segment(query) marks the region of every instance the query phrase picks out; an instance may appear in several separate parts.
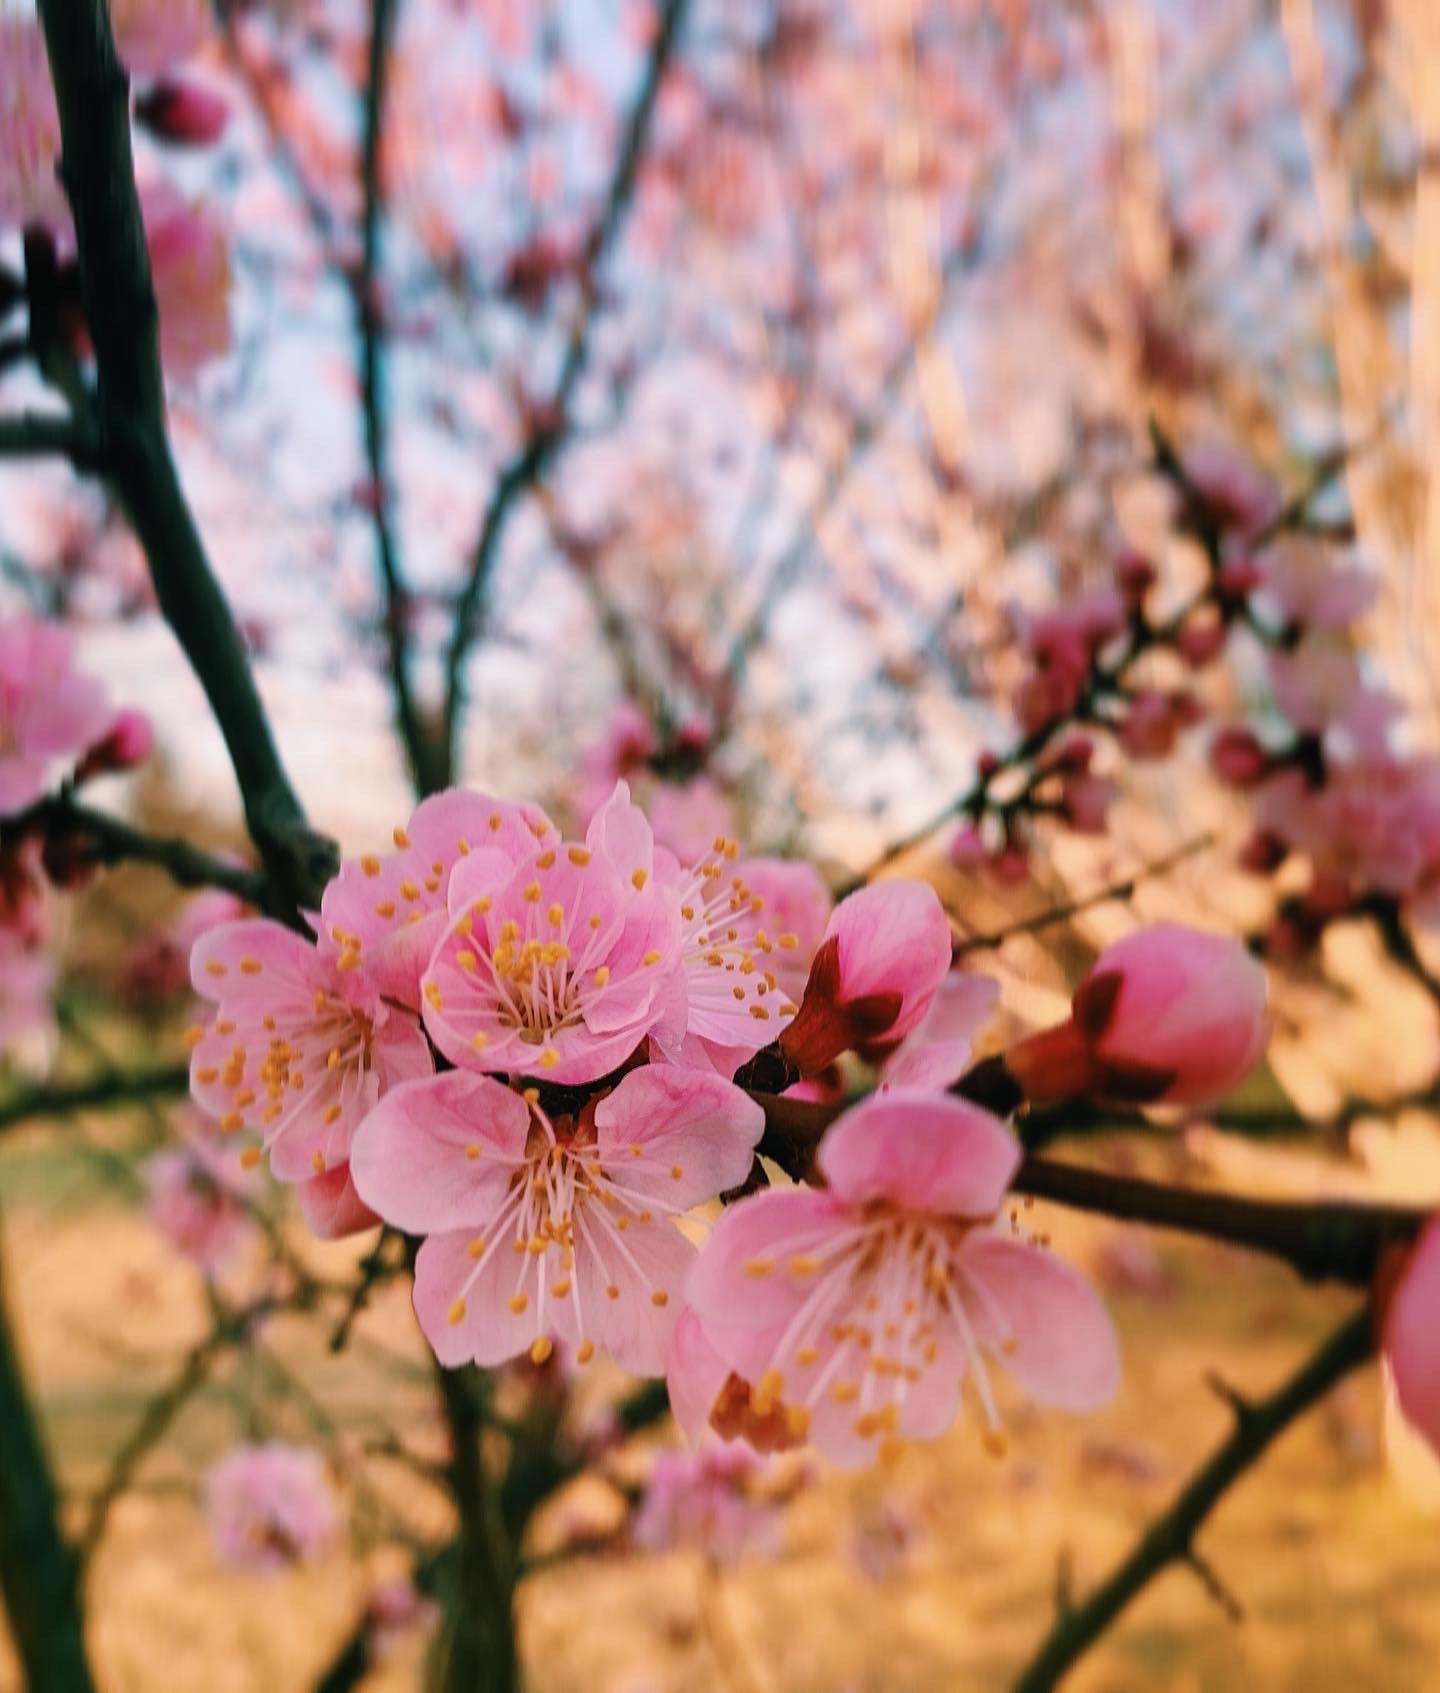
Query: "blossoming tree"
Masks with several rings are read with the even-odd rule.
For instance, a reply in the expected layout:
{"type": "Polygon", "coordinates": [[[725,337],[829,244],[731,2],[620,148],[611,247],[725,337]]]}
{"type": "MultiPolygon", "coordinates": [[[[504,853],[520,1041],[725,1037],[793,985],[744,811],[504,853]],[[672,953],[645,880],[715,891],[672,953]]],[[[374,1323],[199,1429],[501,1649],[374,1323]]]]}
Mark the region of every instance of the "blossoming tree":
{"type": "MultiPolygon", "coordinates": [[[[1326,974],[1351,944],[1433,1011],[1440,989],[1429,932],[1440,901],[1440,773],[1415,702],[1359,643],[1398,537],[1375,518],[1368,455],[1406,450],[1337,330],[1340,431],[1298,454],[1301,345],[1325,310],[1299,292],[1277,393],[1247,449],[1205,412],[1245,353],[1190,251],[1255,218],[1231,270],[1305,252],[1281,210],[1167,191],[1154,143],[1156,63],[1199,6],[689,5],[456,9],[433,0],[205,6],[198,0],[0,0],[0,456],[34,478],[32,556],[8,552],[0,655],[0,1128],[184,1096],[140,1180],[151,1227],[205,1280],[207,1325],[174,1382],[147,1404],[81,1513],[68,1511],[11,1327],[0,1325],[0,1590],[25,1684],[70,1693],[92,1688],[82,1577],[113,1509],[226,1358],[276,1361],[276,1326],[304,1320],[344,1354],[387,1289],[405,1289],[425,1361],[423,1410],[373,1450],[443,1502],[439,1530],[405,1529],[406,1571],[372,1586],[316,1686],[356,1687],[399,1635],[430,1631],[429,1680],[449,1693],[522,1684],[516,1596],[541,1563],[601,1548],[695,1546],[717,1563],[771,1539],[804,1461],[868,1470],[961,1428],[999,1458],[1025,1444],[1033,1406],[1103,1417],[1127,1373],[1127,1334],[1045,1221],[1071,1212],[1221,1243],[1349,1291],[1342,1321],[1286,1379],[1227,1398],[1231,1427],[1130,1551],[1046,1621],[1016,1688],[1054,1687],[1162,1571],[1183,1563],[1229,1603],[1195,1541],[1214,1508],[1292,1424],[1378,1354],[1409,1436],[1440,1454],[1440,1195],[1299,1197],[1136,1170],[1127,1145],[1262,1120],[1230,1104],[1282,1031],[1327,1017],[1326,974]],[[388,836],[338,844],[314,824],[284,765],[255,671],[289,623],[330,653],[288,659],[378,678],[413,796],[388,836]],[[119,622],[164,619],[224,739],[247,828],[243,855],[142,825],[134,796],[166,738],[76,638],[97,595],[119,622]],[[1063,348],[1065,440],[1027,484],[984,460],[948,322],[965,278],[984,277],[1063,348]],[[136,863],[194,897],[154,917],[106,979],[128,1047],[114,1057],[67,993],[60,916],[136,863]],[[1068,79],[1113,101],[1115,135],[1094,172],[1121,234],[1102,260],[1082,217],[1033,205],[1015,138],[1054,121],[1068,79]],[[250,553],[226,556],[212,503],[238,484],[263,547],[284,478],[324,528],[305,617],[245,610],[250,553]],[[1193,807],[1212,827],[1080,893],[1060,873],[1088,843],[1124,844],[1123,817],[1193,807]],[[1077,924],[1203,862],[1222,898],[1081,952],[1077,924]],[[1056,935],[1068,1014],[1006,1004],[1024,971],[980,968],[1018,937],[1056,935]],[[360,462],[280,471],[296,416],[354,410],[360,462]],[[579,1477],[605,1477],[616,1512],[539,1550],[544,1515],[579,1477]],[[1065,304],[1045,253],[1057,229],[1114,321],[1065,304]],[[332,334],[337,302],[349,325],[343,379],[312,393],[304,336],[332,334]],[[837,863],[837,820],[879,809],[872,849],[837,863]],[[517,778],[500,792],[480,748],[512,734],[517,778]],[[996,578],[1026,580],[1045,554],[1043,591],[1003,606],[996,578]],[[613,684],[597,734],[588,649],[613,684]],[[626,1472],[671,1419],[683,1445],[626,1472]],[[137,551],[106,562],[118,526],[137,551]]],[[[303,1443],[252,1408],[198,1489],[219,1559],[243,1572],[283,1572],[324,1557],[347,1533],[336,1477],[355,1478],[360,1438],[287,1376],[312,1425],[303,1443]]],[[[1427,19],[1293,1],[1277,26],[1237,3],[1241,37],[1278,28],[1324,217],[1337,217],[1324,29],[1341,32],[1346,124],[1398,122],[1379,81],[1394,29],[1440,60],[1427,19]]],[[[1279,1128],[1316,1137],[1435,1100],[1386,1076],[1317,1128],[1270,1079],[1279,1128]]],[[[1416,369],[1429,370],[1433,206],[1416,194],[1416,369]]],[[[1228,112],[1237,158],[1270,156],[1252,84],[1228,112]]],[[[1333,229],[1330,288],[1342,295],[1347,257],[1333,229]]],[[[1435,396],[1416,378],[1420,447],[1435,396]]]]}

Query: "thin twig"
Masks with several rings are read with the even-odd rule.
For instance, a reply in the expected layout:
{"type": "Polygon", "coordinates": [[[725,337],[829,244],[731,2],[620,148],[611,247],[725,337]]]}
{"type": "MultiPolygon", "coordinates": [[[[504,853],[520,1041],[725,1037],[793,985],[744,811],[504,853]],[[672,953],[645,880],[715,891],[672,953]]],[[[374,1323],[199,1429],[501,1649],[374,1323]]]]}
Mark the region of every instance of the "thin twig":
{"type": "Polygon", "coordinates": [[[1292,1378],[1269,1398],[1246,1404],[1231,1433],[1112,1574],[1087,1600],[1062,1614],[1044,1643],[1014,1684],[1013,1693],[1050,1693],[1139,1593],[1166,1568],[1179,1562],[1191,1565],[1217,1597],[1226,1592],[1194,1549],[1195,1536],[1221,1499],[1266,1452],[1279,1435],[1326,1396],[1348,1374],[1367,1360],[1373,1348],[1373,1321],[1368,1305],[1351,1314],[1292,1378]]]}
{"type": "Polygon", "coordinates": [[[114,1108],[145,1102],[157,1095],[181,1094],[188,1089],[189,1075],[187,1066],[167,1064],[144,1070],[108,1073],[77,1083],[34,1086],[14,1093],[0,1103],[0,1131],[38,1119],[66,1116],[77,1111],[114,1108]]]}
{"type": "Polygon", "coordinates": [[[0,459],[56,456],[68,459],[77,469],[88,470],[96,468],[100,461],[98,436],[88,422],[74,417],[23,413],[17,416],[0,417],[0,459]]]}
{"type": "Polygon", "coordinates": [[[112,866],[127,862],[144,863],[163,869],[182,888],[217,888],[231,893],[259,908],[266,898],[266,879],[261,872],[235,865],[202,850],[183,838],[151,835],[105,813],[81,804],[68,795],[43,803],[17,822],[21,829],[31,817],[50,834],[81,837],[88,855],[98,865],[112,866]]]}

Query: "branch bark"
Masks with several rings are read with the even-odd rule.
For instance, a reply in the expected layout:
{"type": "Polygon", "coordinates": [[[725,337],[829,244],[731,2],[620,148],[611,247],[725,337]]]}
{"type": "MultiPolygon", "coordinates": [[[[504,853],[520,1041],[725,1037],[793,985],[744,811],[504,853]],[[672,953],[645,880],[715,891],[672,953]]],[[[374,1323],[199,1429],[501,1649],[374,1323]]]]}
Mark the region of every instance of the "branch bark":
{"type": "Polygon", "coordinates": [[[147,557],[159,605],[201,682],[223,733],[242,795],[248,828],[269,871],[271,906],[280,913],[315,904],[337,861],[333,843],[310,828],[281,763],[236,624],[215,576],[180,482],[167,437],[156,303],[132,163],[127,78],[118,58],[104,0],[41,0],[40,11],[61,120],[64,181],[74,217],[85,311],[99,373],[94,416],[107,473],[147,557]]]}
{"type": "Polygon", "coordinates": [[[1367,1305],[1349,1316],[1292,1378],[1267,1399],[1238,1406],[1234,1430],[1112,1574],[1085,1602],[1063,1613],[1047,1639],[1014,1684],[1013,1693],[1050,1693],[1139,1593],[1162,1572],[1175,1563],[1191,1563],[1206,1572],[1193,1545],[1196,1534],[1224,1495],[1261,1459],[1276,1439],[1372,1354],[1373,1322],[1367,1305]]]}

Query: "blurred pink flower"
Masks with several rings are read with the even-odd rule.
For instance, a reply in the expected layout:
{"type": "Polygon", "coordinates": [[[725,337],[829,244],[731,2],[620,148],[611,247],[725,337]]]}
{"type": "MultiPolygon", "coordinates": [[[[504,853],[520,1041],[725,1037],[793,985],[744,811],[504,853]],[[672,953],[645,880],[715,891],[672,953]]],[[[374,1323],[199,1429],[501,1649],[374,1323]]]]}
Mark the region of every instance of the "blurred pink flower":
{"type": "Polygon", "coordinates": [[[491,1078],[453,1071],[393,1091],[368,1118],[355,1142],[351,1169],[361,1197],[393,1226],[427,1236],[415,1265],[414,1304],[421,1327],[443,1365],[493,1365],[525,1353],[542,1363],[561,1342],[584,1364],[599,1346],[632,1373],[660,1375],[686,1269],[696,1250],[672,1220],[745,1179],[763,1127],[763,1112],[746,1094],[715,1074],[661,1066],[640,1067],[576,1117],[554,1116],[491,1078]]]}
{"type": "Polygon", "coordinates": [[[231,275],[228,239],[222,226],[208,210],[187,201],[168,181],[150,181],[141,187],[141,206],[160,316],[161,356],[167,375],[184,378],[193,375],[206,363],[229,352],[232,343],[229,309],[231,275]]]}
{"type": "Polygon", "coordinates": [[[44,795],[57,765],[77,763],[111,726],[115,715],[99,682],[73,670],[70,637],[60,625],[24,619],[0,623],[0,817],[18,814],[44,795]]]}
{"type": "Polygon", "coordinates": [[[236,1448],[209,1471],[205,1483],[205,1511],[216,1553],[223,1563],[243,1571],[268,1574],[317,1559],[337,1541],[342,1517],[321,1456],[313,1450],[276,1443],[236,1448]]]}
{"type": "Polygon", "coordinates": [[[141,1002],[157,1002],[176,996],[190,986],[190,956],[198,937],[222,923],[236,921],[248,910],[241,898],[219,889],[207,889],[187,900],[173,917],[141,932],[132,942],[120,965],[120,977],[127,995],[141,1002]]]}
{"type": "Polygon", "coordinates": [[[720,1358],[751,1386],[756,1410],[781,1407],[795,1433],[806,1433],[833,1461],[850,1468],[872,1460],[897,1437],[932,1438],[947,1429],[957,1413],[962,1380],[972,1379],[994,1442],[1002,1436],[984,1358],[1000,1359],[1019,1385],[1041,1403],[1078,1411],[1099,1409],[1113,1397],[1119,1376],[1118,1344],[1108,1314],[1082,1276],[1043,1249],[991,1226],[1019,1161],[1019,1148],[997,1119],[966,1102],[911,1090],[873,1097],[838,1119],[817,1154],[825,1189],[772,1190],[738,1202],[723,1215],[686,1280],[687,1300],[720,1358]]]}
{"type": "Polygon", "coordinates": [[[189,77],[170,77],[152,87],[137,99],[135,109],[137,119],[156,138],[171,145],[194,147],[211,146],[220,139],[229,123],[229,101],[206,83],[189,77]]]}
{"type": "MultiPolygon", "coordinates": [[[[358,954],[340,950],[323,936],[318,948],[270,919],[252,919],[221,925],[198,938],[192,953],[192,986],[216,1007],[216,1017],[192,1047],[191,1091],[196,1103],[228,1133],[259,1132],[277,1178],[292,1184],[335,1172],[346,1163],[357,1126],[389,1086],[431,1072],[433,1057],[414,1016],[384,1002],[359,967],[358,954]]],[[[260,1156],[251,1148],[244,1161],[260,1156]]]]}
{"type": "Polygon", "coordinates": [[[1384,1324],[1384,1354],[1392,1375],[1399,1405],[1406,1419],[1440,1456],[1440,1218],[1430,1223],[1415,1246],[1389,1302],[1384,1324]]]}
{"type": "Polygon", "coordinates": [[[407,1635],[433,1627],[440,1620],[441,1610],[437,1603],[419,1592],[411,1578],[400,1576],[378,1584],[371,1594],[366,1609],[371,1657],[382,1662],[394,1653],[407,1635]]]}
{"type": "Polygon", "coordinates": [[[703,772],[682,786],[666,782],[655,782],[645,797],[645,808],[650,819],[657,845],[669,850],[683,863],[694,863],[706,854],[713,838],[733,836],[736,829],[736,811],[733,803],[714,779],[703,772]]]}
{"type": "Polygon", "coordinates": [[[181,1143],[157,1153],[146,1162],[143,1173],[148,1193],[147,1216],[152,1226],[180,1253],[208,1274],[221,1273],[256,1235],[256,1225],[244,1202],[255,1188],[214,1143],[188,1136],[181,1143]]]}
{"type": "Polygon", "coordinates": [[[755,1488],[767,1465],[744,1444],[711,1445],[695,1450],[658,1453],[630,1527],[635,1544],[647,1551],[697,1550],[721,1564],[734,1564],[749,1552],[772,1556],[777,1548],[780,1509],[774,1500],[756,1496],[755,1488]]]}
{"type": "Polygon", "coordinates": [[[53,996],[55,969],[52,957],[37,945],[28,944],[13,931],[0,930],[0,1063],[9,1058],[29,1039],[49,1036],[54,1024],[53,996]]]}
{"type": "Polygon", "coordinates": [[[36,224],[65,226],[69,221],[68,205],[59,178],[60,136],[59,119],[40,23],[33,13],[23,14],[0,9],[0,231],[36,224]]]}
{"type": "Polygon", "coordinates": [[[1032,1103],[1082,1096],[1119,1102],[1201,1104],[1219,1097],[1237,1085],[1259,1060],[1268,1040],[1265,972],[1238,940],[1172,923],[1140,929],[1103,951],[1073,996],[1071,1021],[1023,1040],[1006,1055],[1006,1063],[1032,1103]]]}
{"type": "Polygon", "coordinates": [[[453,871],[449,886],[450,925],[440,940],[422,980],[425,1026],[444,1056],[464,1069],[538,1074],[557,1084],[593,1081],[621,1063],[673,1011],[683,991],[679,912],[656,876],[655,848],[649,825],[620,782],[609,800],[592,819],[585,844],[547,844],[517,860],[503,851],[474,851],[453,871]]]}
{"type": "Polygon", "coordinates": [[[951,972],[942,980],[931,1006],[922,1019],[889,1055],[881,1066],[881,1084],[885,1088],[906,1087],[945,1091],[961,1076],[970,1063],[973,1035],[989,1019],[1000,997],[999,983],[984,975],[951,972]]]}
{"type": "Polygon", "coordinates": [[[215,36],[213,14],[206,0],[110,0],[111,19],[120,58],[131,78],[143,80],[153,79],[196,53],[215,36]]]}
{"type": "Polygon", "coordinates": [[[1330,550],[1304,538],[1287,538],[1268,548],[1258,561],[1257,598],[1265,609],[1275,611],[1282,626],[1307,632],[1331,633],[1345,629],[1368,610],[1378,592],[1378,580],[1366,570],[1338,565],[1330,550]]]}
{"type": "Polygon", "coordinates": [[[1247,451],[1234,442],[1216,435],[1193,441],[1181,455],[1184,472],[1223,529],[1236,532],[1241,538],[1257,533],[1278,514],[1283,500],[1278,486],[1247,451]]]}
{"type": "Polygon", "coordinates": [[[949,923],[935,891],[923,882],[899,879],[872,884],[848,896],[833,912],[811,967],[800,1011],[781,1036],[782,1051],[804,1074],[818,1072],[846,1050],[891,1046],[905,1037],[923,1018],[949,968],[952,943],[949,923]]]}

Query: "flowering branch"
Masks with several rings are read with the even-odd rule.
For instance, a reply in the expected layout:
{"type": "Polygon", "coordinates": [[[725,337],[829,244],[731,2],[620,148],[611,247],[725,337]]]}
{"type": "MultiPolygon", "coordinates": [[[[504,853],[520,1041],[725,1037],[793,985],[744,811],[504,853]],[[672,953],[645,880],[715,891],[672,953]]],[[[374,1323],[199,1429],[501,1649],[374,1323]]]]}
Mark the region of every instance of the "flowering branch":
{"type": "Polygon", "coordinates": [[[31,815],[50,836],[58,836],[77,846],[88,862],[106,866],[132,861],[162,868],[182,888],[215,887],[229,892],[258,907],[265,905],[267,880],[262,873],[234,865],[206,852],[181,837],[154,836],[82,804],[67,794],[42,803],[31,815]]]}
{"type": "Polygon", "coordinates": [[[621,227],[633,195],[658,96],[679,35],[688,0],[665,0],[639,92],[624,133],[617,164],[601,213],[586,242],[580,264],[582,300],[570,330],[560,376],[540,422],[496,482],[472,556],[469,574],[458,604],[447,662],[441,786],[452,778],[457,765],[460,718],[464,707],[465,664],[481,628],[490,579],[503,535],[517,500],[538,481],[564,446],[570,431],[572,399],[589,363],[592,329],[598,306],[597,274],[621,227]]]}
{"type": "MultiPolygon", "coordinates": [[[[1287,1202],[1188,1189],[1030,1155],[1023,1160],[1012,1183],[1014,1192],[1079,1210],[1239,1246],[1281,1260],[1308,1282],[1334,1281],[1368,1288],[1388,1248],[1413,1240],[1431,1215],[1425,1209],[1330,1201],[1287,1202]]],[[[766,1132],[759,1149],[792,1175],[809,1177],[813,1150],[839,1113],[836,1108],[788,1098],[756,1094],[766,1113],[766,1132]]]]}
{"type": "Polygon", "coordinates": [[[164,1095],[184,1093],[189,1085],[189,1068],[184,1065],[167,1064],[140,1071],[103,1074],[79,1083],[32,1087],[13,1094],[0,1105],[0,1131],[40,1118],[65,1116],[77,1111],[120,1107],[164,1095]]]}
{"type": "Polygon", "coordinates": [[[1063,1612],[1047,1640],[1014,1683],[1013,1693],[1045,1693],[1052,1690],[1140,1592],[1165,1569],[1176,1563],[1191,1563],[1210,1579],[1193,1546],[1195,1536],[1224,1495],[1267,1451],[1276,1438],[1371,1356],[1374,1324],[1367,1305],[1350,1315],[1290,1380],[1269,1397],[1257,1402],[1233,1400],[1237,1420],[1232,1432],[1110,1577],[1083,1604],[1063,1612]]]}
{"type": "Polygon", "coordinates": [[[158,315],[132,163],[127,79],[119,61],[104,0],[45,0],[40,9],[59,109],[63,147],[62,171],[75,222],[85,314],[95,349],[98,376],[95,410],[100,449],[109,477],[149,561],[158,603],[203,686],[225,738],[244,803],[248,827],[269,871],[272,901],[277,910],[315,904],[337,861],[332,842],[311,829],[286,776],[248,664],[244,643],[216,578],[181,485],[168,441],[158,343],[158,315]]]}

